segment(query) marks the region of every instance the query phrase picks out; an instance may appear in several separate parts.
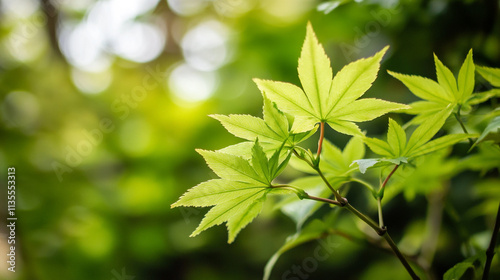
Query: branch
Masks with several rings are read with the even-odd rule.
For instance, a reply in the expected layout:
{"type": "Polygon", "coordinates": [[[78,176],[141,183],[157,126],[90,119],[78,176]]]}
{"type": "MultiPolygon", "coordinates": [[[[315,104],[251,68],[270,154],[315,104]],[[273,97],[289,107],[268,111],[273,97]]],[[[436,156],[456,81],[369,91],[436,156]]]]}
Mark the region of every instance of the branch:
{"type": "Polygon", "coordinates": [[[379,196],[377,199],[378,212],[379,224],[380,229],[381,228],[382,228],[386,227],[384,226],[383,215],[381,203],[381,199],[379,196]]]}
{"type": "Polygon", "coordinates": [[[57,35],[58,23],[59,11],[56,6],[54,6],[50,0],[39,0],[40,2],[41,8],[47,19],[47,24],[45,25],[47,34],[48,34],[49,42],[52,48],[56,55],[64,59],[64,57],[59,47],[58,39],[57,35]]]}
{"type": "Polygon", "coordinates": [[[382,209],[381,201],[383,197],[383,194],[385,190],[385,187],[388,181],[399,167],[400,166],[396,164],[394,168],[392,170],[388,175],[382,184],[380,188],[379,192],[377,196],[378,216],[379,220],[379,226],[380,228],[384,228],[383,214],[382,209]]]}
{"type": "Polygon", "coordinates": [[[314,200],[331,204],[338,206],[341,206],[341,204],[340,202],[325,198],[318,197],[307,194],[307,195],[308,196],[303,198],[308,199],[314,200]]]}
{"type": "MultiPolygon", "coordinates": [[[[378,227],[378,225],[370,218],[362,213],[347,202],[347,199],[344,198],[347,204],[343,205],[338,202],[328,199],[314,197],[315,200],[321,201],[336,205],[342,207],[344,207],[357,216],[377,232],[377,234],[383,237],[387,242],[394,253],[398,258],[410,275],[414,280],[418,280],[420,279],[415,273],[409,264],[404,256],[399,250],[397,246],[392,239],[388,233],[386,227],[382,228],[378,227]]],[[[313,199],[311,196],[308,198],[313,199]]]]}
{"type": "Polygon", "coordinates": [[[392,239],[387,231],[386,231],[384,235],[383,236],[384,238],[388,243],[400,261],[406,269],[413,279],[420,279],[415,273],[403,255],[399,250],[397,246],[392,239]]]}
{"type": "Polygon", "coordinates": [[[347,203],[347,200],[340,195],[338,191],[336,191],[326,178],[322,172],[319,167],[315,167],[317,168],[314,168],[331,191],[332,191],[337,201],[343,204],[347,203]]]}
{"type": "Polygon", "coordinates": [[[491,239],[487,250],[486,251],[486,261],[482,279],[487,280],[489,275],[489,272],[491,265],[495,252],[495,248],[497,240],[499,230],[500,226],[500,203],[499,206],[497,214],[493,231],[491,239]]]}
{"type": "MultiPolygon", "coordinates": [[[[397,246],[389,235],[385,226],[381,227],[369,217],[362,213],[350,204],[348,203],[347,199],[341,196],[338,192],[333,189],[328,181],[321,171],[319,167],[315,168],[315,169],[324,181],[334,193],[336,197],[338,202],[341,204],[337,206],[343,207],[347,209],[363,221],[369,226],[376,231],[378,235],[383,237],[387,242],[395,254],[406,269],[410,275],[414,280],[420,279],[415,273],[405,258],[399,250],[397,246]]],[[[396,165],[384,182],[381,189],[384,187],[388,180],[396,170],[399,165],[396,165]]]]}

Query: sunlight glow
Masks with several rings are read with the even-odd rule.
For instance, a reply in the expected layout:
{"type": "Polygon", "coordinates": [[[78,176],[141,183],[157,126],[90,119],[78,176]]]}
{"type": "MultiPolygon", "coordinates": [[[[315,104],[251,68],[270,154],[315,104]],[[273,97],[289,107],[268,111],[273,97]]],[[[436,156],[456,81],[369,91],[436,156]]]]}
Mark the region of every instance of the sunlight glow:
{"type": "Polygon", "coordinates": [[[206,71],[210,71],[218,69],[226,63],[228,59],[228,28],[218,21],[213,20],[202,23],[190,30],[183,38],[181,42],[184,57],[189,65],[199,70],[206,71]]]}
{"type": "Polygon", "coordinates": [[[39,1],[35,0],[1,0],[1,7],[0,11],[4,14],[8,16],[13,16],[21,18],[27,18],[36,12],[39,8],[39,1]]]}
{"type": "Polygon", "coordinates": [[[166,39],[165,31],[156,25],[148,23],[149,19],[142,16],[152,11],[158,4],[159,0],[130,0],[126,1],[112,0],[103,0],[97,2],[90,7],[83,21],[76,23],[62,17],[59,41],[62,52],[73,66],[88,72],[98,72],[106,70],[110,66],[114,56],[116,55],[128,60],[140,63],[151,61],[160,55],[164,47],[166,39]],[[137,20],[140,15],[141,21],[137,20]]]}
{"type": "Polygon", "coordinates": [[[94,72],[102,71],[108,68],[112,61],[110,57],[102,51],[102,47],[105,43],[105,39],[100,32],[96,32],[92,25],[85,22],[74,25],[66,24],[60,31],[59,39],[61,48],[61,50],[66,57],[69,63],[83,70],[94,72]]]}
{"type": "Polygon", "coordinates": [[[202,11],[207,5],[207,1],[203,0],[167,0],[168,3],[170,8],[176,13],[182,16],[189,16],[194,15],[202,11]]]}
{"type": "Polygon", "coordinates": [[[190,102],[197,102],[207,100],[214,92],[217,85],[217,78],[215,73],[211,72],[206,72],[200,71],[186,64],[181,64],[172,71],[168,81],[169,88],[173,94],[179,101],[190,102]]]}
{"type": "Polygon", "coordinates": [[[145,23],[135,22],[127,22],[122,26],[122,30],[119,32],[120,36],[117,36],[113,42],[112,48],[116,54],[126,59],[137,62],[147,62],[156,58],[163,50],[165,43],[165,39],[164,32],[154,25],[145,23]]]}

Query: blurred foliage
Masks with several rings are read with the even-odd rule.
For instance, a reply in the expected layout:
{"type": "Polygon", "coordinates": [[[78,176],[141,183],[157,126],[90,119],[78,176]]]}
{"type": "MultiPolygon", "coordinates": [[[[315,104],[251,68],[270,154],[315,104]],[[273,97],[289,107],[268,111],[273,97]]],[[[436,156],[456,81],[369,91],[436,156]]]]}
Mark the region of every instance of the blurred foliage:
{"type": "MultiPolygon", "coordinates": [[[[170,205],[188,188],[214,177],[194,148],[217,149],[239,142],[207,114],[245,113],[260,116],[262,100],[251,79],[255,77],[298,83],[296,68],[307,21],[311,21],[330,58],[334,72],[347,63],[372,54],[386,45],[391,45],[376,83],[365,95],[408,104],[416,99],[402,84],[385,73],[385,69],[435,78],[433,52],[456,74],[469,49],[473,48],[475,64],[500,68],[500,34],[499,1],[419,0],[378,0],[348,1],[332,9],[322,1],[282,0],[136,0],[132,1],[104,0],[0,0],[0,169],[16,166],[17,246],[17,273],[8,272],[5,260],[0,266],[0,279],[128,279],[124,275],[142,279],[258,279],[262,277],[265,263],[294,231],[294,223],[267,203],[261,216],[244,230],[234,244],[227,245],[224,228],[218,226],[195,238],[188,237],[204,215],[204,209],[170,209],[170,205]]],[[[433,191],[447,194],[438,246],[440,250],[433,262],[437,279],[457,263],[486,248],[498,199],[498,161],[487,147],[481,147],[479,153],[467,157],[467,145],[457,145],[446,158],[439,153],[425,164],[444,166],[440,171],[429,175],[406,169],[421,182],[402,192],[395,191],[385,213],[393,236],[410,248],[419,242],[418,237],[433,191]],[[465,170],[448,168],[457,161],[463,162],[465,170]]],[[[391,254],[381,254],[378,248],[336,235],[333,242],[340,244],[329,258],[320,263],[309,278],[373,279],[384,273],[387,279],[402,279],[407,274],[391,254]]],[[[313,254],[318,243],[310,242],[282,255],[274,268],[274,275],[281,275],[313,254]]],[[[371,135],[384,135],[387,127],[387,116],[360,126],[371,135]]],[[[375,215],[376,211],[363,194],[356,195],[356,185],[349,192],[350,202],[375,215]]],[[[359,225],[342,215],[336,223],[353,237],[360,231],[359,225]]],[[[347,137],[327,130],[327,138],[340,148],[346,144],[347,137]]],[[[481,132],[489,123],[483,119],[471,118],[472,132],[481,132]]],[[[500,275],[498,255],[492,262],[491,280],[500,275]]],[[[492,87],[485,81],[476,84],[476,91],[486,91],[492,87]]],[[[285,170],[284,178],[295,178],[297,171],[285,170]]],[[[0,248],[6,253],[8,243],[1,241],[0,248]]],[[[1,207],[1,217],[5,220],[7,207],[1,207]]],[[[1,192],[2,205],[6,205],[6,192],[1,192]]],[[[450,123],[447,128],[452,131],[460,128],[450,123]]],[[[499,100],[493,99],[488,106],[497,106],[499,100]]],[[[330,210],[323,206],[317,216],[330,210]]],[[[408,120],[410,115],[392,116],[408,120]]],[[[6,189],[5,178],[0,184],[6,189]]]]}

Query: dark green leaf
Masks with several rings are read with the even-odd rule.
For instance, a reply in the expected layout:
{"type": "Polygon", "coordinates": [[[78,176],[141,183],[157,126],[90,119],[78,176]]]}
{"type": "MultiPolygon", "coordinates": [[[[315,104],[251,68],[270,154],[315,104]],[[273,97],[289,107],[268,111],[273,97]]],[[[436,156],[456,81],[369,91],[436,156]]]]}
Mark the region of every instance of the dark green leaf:
{"type": "Polygon", "coordinates": [[[498,116],[491,120],[491,121],[476,141],[471,149],[483,141],[492,140],[496,143],[500,143],[500,116],[498,116]]]}
{"type": "Polygon", "coordinates": [[[318,239],[328,233],[328,226],[319,220],[314,220],[305,227],[304,229],[297,233],[288,237],[284,245],[270,258],[265,267],[264,272],[263,280],[269,280],[273,268],[275,264],[281,255],[286,252],[300,245],[310,241],[318,239]]]}

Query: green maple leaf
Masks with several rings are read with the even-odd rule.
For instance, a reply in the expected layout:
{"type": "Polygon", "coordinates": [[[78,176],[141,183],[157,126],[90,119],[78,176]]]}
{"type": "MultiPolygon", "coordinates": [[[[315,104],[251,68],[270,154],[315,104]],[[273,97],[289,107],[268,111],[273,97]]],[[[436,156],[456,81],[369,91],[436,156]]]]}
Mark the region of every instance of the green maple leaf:
{"type": "Polygon", "coordinates": [[[476,65],[475,68],[477,73],[478,73],[486,80],[492,85],[498,88],[495,88],[482,92],[474,94],[472,98],[469,100],[469,104],[472,105],[478,104],[484,102],[493,97],[500,97],[500,68],[494,68],[476,65]]]}
{"type": "Polygon", "coordinates": [[[366,145],[375,153],[383,157],[375,159],[364,159],[355,161],[358,165],[363,173],[368,168],[374,166],[379,163],[386,164],[396,164],[407,163],[408,159],[424,155],[455,144],[470,137],[478,136],[471,134],[454,134],[448,135],[431,140],[441,128],[452,111],[452,106],[447,106],[441,111],[428,118],[416,128],[408,140],[405,130],[395,121],[389,118],[389,125],[387,137],[387,142],[376,138],[364,137],[363,139],[366,145]]]}
{"type": "Polygon", "coordinates": [[[423,100],[410,104],[411,108],[405,112],[418,115],[410,122],[415,123],[420,123],[437,112],[444,110],[450,105],[454,109],[459,108],[463,108],[467,109],[471,106],[485,101],[493,96],[491,93],[472,95],[474,87],[475,77],[474,79],[475,66],[473,62],[472,48],[468,54],[460,69],[457,80],[449,68],[442,63],[436,55],[434,55],[435,65],[437,78],[437,82],[427,78],[419,76],[407,75],[389,71],[388,73],[405,84],[412,93],[423,100]]]}
{"type": "Polygon", "coordinates": [[[484,130],[470,149],[474,148],[477,144],[482,142],[485,141],[492,141],[495,143],[500,143],[500,116],[498,116],[493,119],[490,122],[484,130]]]}
{"type": "MultiPolygon", "coordinates": [[[[352,137],[345,146],[343,150],[340,149],[329,141],[325,139],[323,143],[322,157],[319,165],[321,170],[325,173],[328,178],[337,178],[341,177],[348,180],[353,172],[358,169],[350,167],[350,166],[353,161],[364,158],[365,152],[365,146],[361,137],[352,137]]],[[[302,160],[293,157],[290,162],[291,166],[300,171],[311,174],[318,174],[312,167],[302,160]]]]}
{"type": "Polygon", "coordinates": [[[190,236],[196,236],[201,232],[213,226],[226,222],[229,235],[228,242],[233,242],[237,234],[259,214],[267,195],[273,193],[292,192],[273,187],[272,182],[285,167],[290,157],[290,153],[284,161],[279,161],[280,150],[276,151],[269,160],[256,139],[252,150],[252,157],[250,161],[237,156],[215,151],[197,150],[205,159],[209,166],[220,178],[204,182],[190,189],[175,203],[171,207],[185,206],[204,207],[213,206],[190,236]]]}
{"type": "Polygon", "coordinates": [[[288,237],[283,245],[278,250],[268,261],[265,267],[264,272],[263,280],[269,280],[274,266],[282,254],[288,251],[305,243],[322,238],[323,238],[329,234],[331,234],[331,228],[329,228],[327,224],[317,219],[314,220],[303,229],[288,237]]]}
{"type": "Polygon", "coordinates": [[[335,130],[348,135],[363,135],[355,122],[362,122],[371,120],[389,112],[409,108],[405,105],[372,98],[358,100],[371,86],[375,80],[380,66],[380,62],[388,47],[386,47],[371,57],[358,60],[347,65],[333,77],[330,61],[321,45],[318,41],[310,23],[307,27],[307,32],[298,65],[298,74],[302,85],[302,89],[292,84],[267,80],[253,79],[263,94],[276,103],[281,110],[294,116],[295,120],[292,126],[292,131],[298,133],[312,130],[317,123],[322,122],[327,123],[335,130]]]}
{"type": "Polygon", "coordinates": [[[500,88],[500,68],[495,68],[483,66],[476,65],[476,71],[493,86],[500,88]]]}
{"type": "Polygon", "coordinates": [[[285,152],[293,148],[294,146],[310,137],[314,131],[311,133],[291,133],[291,123],[294,121],[289,121],[285,114],[278,109],[264,94],[263,119],[248,115],[211,115],[211,117],[217,120],[231,133],[236,136],[250,141],[241,143],[231,146],[225,148],[221,151],[231,154],[243,156],[247,156],[255,141],[258,137],[260,143],[266,152],[271,153],[276,150],[281,148],[285,152]]]}

